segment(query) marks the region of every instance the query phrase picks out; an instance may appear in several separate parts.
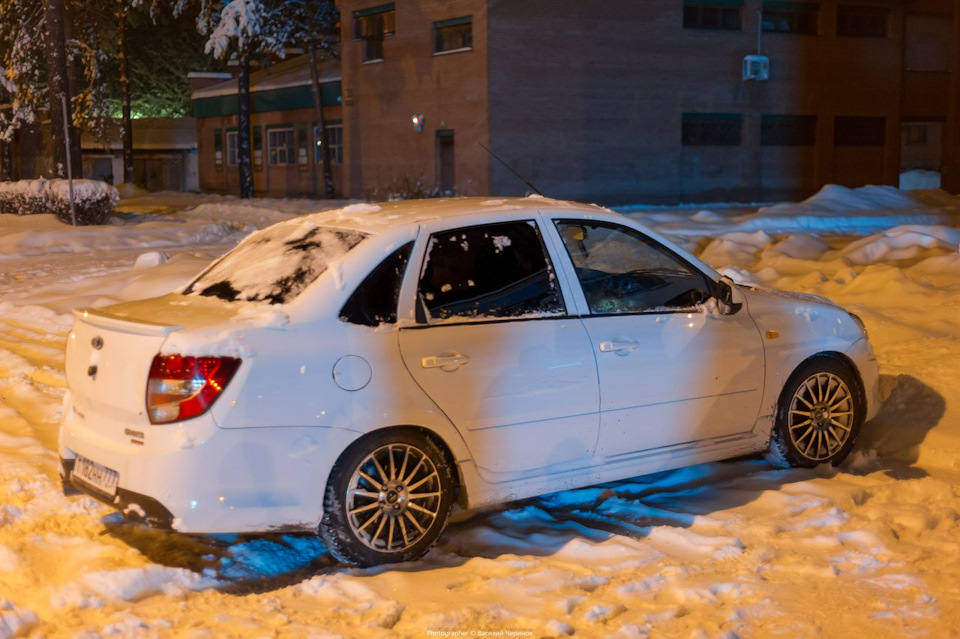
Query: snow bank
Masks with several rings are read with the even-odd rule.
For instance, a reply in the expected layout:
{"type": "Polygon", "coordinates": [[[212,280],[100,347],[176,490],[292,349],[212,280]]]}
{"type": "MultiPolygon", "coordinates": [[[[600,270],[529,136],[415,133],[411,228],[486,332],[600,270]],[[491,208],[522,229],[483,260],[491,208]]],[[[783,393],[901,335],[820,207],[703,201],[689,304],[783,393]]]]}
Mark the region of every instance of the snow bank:
{"type": "Polygon", "coordinates": [[[107,221],[119,200],[119,194],[114,188],[104,182],[93,180],[72,180],[73,211],[71,207],[71,183],[66,180],[47,180],[42,178],[37,180],[26,180],[0,183],[0,212],[11,213],[19,215],[53,213],[61,221],[72,224],[75,217],[76,225],[102,224],[107,221]]]}

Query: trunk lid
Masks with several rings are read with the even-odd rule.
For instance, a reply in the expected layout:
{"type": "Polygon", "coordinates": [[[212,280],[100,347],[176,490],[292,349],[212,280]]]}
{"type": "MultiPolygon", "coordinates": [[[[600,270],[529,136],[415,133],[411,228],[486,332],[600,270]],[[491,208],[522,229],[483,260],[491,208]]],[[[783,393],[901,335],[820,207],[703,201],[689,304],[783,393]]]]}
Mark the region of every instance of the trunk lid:
{"type": "Polygon", "coordinates": [[[149,426],[145,403],[147,381],[152,360],[160,352],[168,336],[182,330],[201,329],[227,323],[238,314],[238,306],[214,298],[188,297],[177,294],[97,308],[78,309],[74,311],[76,322],[67,342],[66,355],[66,376],[76,410],[92,425],[98,422],[121,420],[133,426],[149,426]]]}

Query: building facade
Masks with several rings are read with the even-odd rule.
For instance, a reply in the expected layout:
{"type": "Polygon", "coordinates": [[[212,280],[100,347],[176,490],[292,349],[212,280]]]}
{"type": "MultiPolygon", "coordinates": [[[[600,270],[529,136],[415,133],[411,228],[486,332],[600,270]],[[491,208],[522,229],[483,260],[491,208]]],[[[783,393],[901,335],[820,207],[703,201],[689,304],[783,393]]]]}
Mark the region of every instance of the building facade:
{"type": "MultiPolygon", "coordinates": [[[[253,170],[256,196],[285,197],[322,197],[325,189],[317,111],[314,106],[314,85],[309,56],[299,55],[252,73],[250,78],[253,170]]],[[[237,90],[237,80],[227,75],[196,74],[191,77],[193,85],[191,95],[197,126],[200,184],[201,191],[239,194],[237,90]]],[[[324,123],[327,135],[335,194],[342,195],[342,139],[340,69],[336,61],[322,61],[318,70],[324,123]]]]}
{"type": "Polygon", "coordinates": [[[825,184],[897,184],[902,169],[940,169],[956,55],[954,2],[947,0],[707,0],[610,0],[602,4],[570,0],[427,0],[387,3],[374,0],[340,0],[342,39],[343,194],[351,197],[384,196],[399,185],[425,184],[442,193],[512,195],[531,190],[513,171],[547,195],[606,203],[793,199],[807,196],[825,184]]]}

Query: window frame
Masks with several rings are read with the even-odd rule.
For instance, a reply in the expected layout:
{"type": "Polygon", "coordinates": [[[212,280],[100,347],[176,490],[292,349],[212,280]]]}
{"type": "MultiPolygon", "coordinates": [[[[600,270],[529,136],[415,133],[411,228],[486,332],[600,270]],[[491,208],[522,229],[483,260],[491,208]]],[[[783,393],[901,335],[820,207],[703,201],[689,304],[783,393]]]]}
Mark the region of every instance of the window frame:
{"type": "Polygon", "coordinates": [[[472,27],[472,15],[469,15],[451,19],[433,22],[432,26],[433,44],[433,55],[444,55],[473,50],[472,27]],[[463,30],[466,26],[466,38],[463,38],[463,32],[458,36],[468,43],[458,47],[442,48],[442,36],[453,33],[457,33],[463,30]]]}
{"type": "Polygon", "coordinates": [[[659,253],[681,265],[690,271],[691,276],[697,276],[702,280],[707,297],[707,300],[717,295],[717,283],[710,275],[681,255],[648,234],[633,227],[612,221],[600,219],[572,218],[560,216],[551,218],[554,230],[559,240],[559,249],[570,268],[570,285],[576,287],[584,305],[583,317],[600,317],[642,315],[655,315],[700,312],[704,312],[703,303],[691,306],[659,307],[639,310],[616,312],[594,312],[584,286],[576,270],[576,264],[565,241],[560,225],[586,225],[611,229],[632,237],[659,253]]]}
{"type": "Polygon", "coordinates": [[[728,32],[743,32],[743,2],[739,0],[713,0],[695,1],[685,0],[682,6],[682,29],[728,32]],[[704,17],[706,11],[717,11],[717,24],[710,24],[704,17]],[[736,26],[728,25],[727,18],[735,13],[736,17],[736,26]]]}
{"type": "MultiPolygon", "coordinates": [[[[331,165],[343,165],[343,128],[342,121],[338,120],[324,122],[327,139],[328,148],[330,149],[330,159],[331,165]],[[331,134],[336,130],[336,135],[331,134]]],[[[314,164],[319,165],[323,162],[321,143],[318,124],[315,121],[312,125],[314,150],[313,155],[314,164]]]]}
{"type": "Polygon", "coordinates": [[[738,113],[711,113],[685,112],[681,115],[681,146],[686,147],[743,147],[743,116],[738,113]],[[729,141],[710,141],[709,137],[703,129],[708,125],[719,125],[723,123],[735,123],[737,141],[733,142],[732,133],[729,141]]]}
{"type": "Polygon", "coordinates": [[[369,63],[380,62],[384,60],[383,44],[386,38],[395,35],[396,29],[395,3],[386,3],[363,9],[357,10],[352,13],[353,25],[353,41],[363,41],[363,63],[369,63]],[[375,34],[369,33],[365,34],[367,24],[375,25],[378,21],[381,25],[375,34]]]}
{"type": "Polygon", "coordinates": [[[820,30],[820,4],[811,2],[796,2],[776,0],[764,0],[762,7],[761,22],[761,28],[764,33],[777,33],[799,35],[818,35],[820,30]],[[768,20],[777,14],[787,22],[779,22],[771,28],[767,28],[768,20]],[[784,29],[775,27],[781,24],[787,24],[790,28],[784,29]]]}
{"type": "Polygon", "coordinates": [[[283,125],[271,126],[267,127],[267,162],[269,166],[294,166],[297,162],[297,147],[294,125],[283,125]],[[274,143],[274,136],[281,133],[289,134],[289,144],[281,146],[274,143]],[[274,152],[283,149],[287,161],[283,162],[278,161],[278,154],[274,152]]]}
{"type": "Polygon", "coordinates": [[[228,166],[237,166],[239,163],[239,130],[235,128],[226,129],[225,140],[225,164],[228,166]]]}
{"type": "Polygon", "coordinates": [[[759,146],[764,147],[815,147],[817,142],[817,115],[791,114],[762,114],[760,121],[760,137],[759,146]],[[788,131],[785,136],[784,131],[785,127],[776,125],[796,125],[798,133],[797,137],[791,139],[788,131]]]}
{"type": "Polygon", "coordinates": [[[416,256],[420,263],[417,269],[413,269],[408,266],[407,276],[411,283],[410,295],[414,308],[416,326],[421,328],[451,326],[455,325],[525,321],[550,320],[570,317],[569,308],[560,279],[557,275],[558,269],[555,258],[551,251],[542,226],[536,216],[532,217],[497,219],[452,227],[442,226],[421,229],[421,237],[415,250],[416,256]],[[533,230],[538,242],[556,299],[557,311],[551,313],[540,311],[513,316],[505,315],[470,315],[452,314],[446,317],[433,316],[427,306],[421,293],[421,285],[431,261],[431,250],[434,238],[442,239],[466,231],[473,231],[507,225],[529,225],[533,230]]]}

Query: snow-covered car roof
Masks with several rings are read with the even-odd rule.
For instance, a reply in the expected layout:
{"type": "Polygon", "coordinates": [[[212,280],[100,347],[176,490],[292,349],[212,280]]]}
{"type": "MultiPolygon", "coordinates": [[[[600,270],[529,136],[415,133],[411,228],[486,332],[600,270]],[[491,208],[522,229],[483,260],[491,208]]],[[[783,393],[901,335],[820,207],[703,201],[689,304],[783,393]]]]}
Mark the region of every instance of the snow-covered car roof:
{"type": "Polygon", "coordinates": [[[323,211],[308,216],[312,223],[361,231],[374,235],[398,228],[440,218],[469,217],[508,211],[533,213],[548,210],[594,210],[598,212],[610,212],[596,205],[557,200],[539,196],[498,198],[484,197],[465,197],[356,204],[339,209],[323,211]]]}

